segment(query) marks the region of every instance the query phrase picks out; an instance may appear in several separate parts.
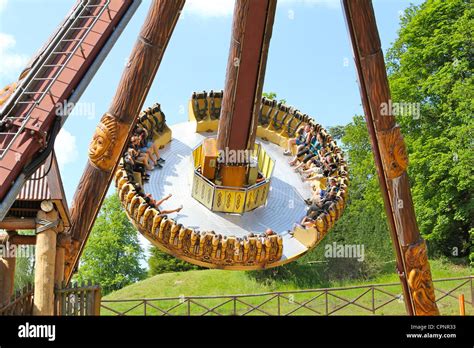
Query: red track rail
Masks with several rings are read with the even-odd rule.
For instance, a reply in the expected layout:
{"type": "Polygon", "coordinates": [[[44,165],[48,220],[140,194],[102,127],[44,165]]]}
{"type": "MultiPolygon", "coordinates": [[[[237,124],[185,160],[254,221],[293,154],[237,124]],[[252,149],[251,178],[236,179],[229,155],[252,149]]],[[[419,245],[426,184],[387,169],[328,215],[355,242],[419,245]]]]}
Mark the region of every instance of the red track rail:
{"type": "Polygon", "coordinates": [[[0,147],[5,149],[0,160],[0,203],[4,199],[18,176],[23,170],[45,147],[45,142],[57,116],[57,105],[66,103],[94,62],[99,53],[111,36],[114,30],[132,4],[134,0],[99,0],[91,1],[81,0],[75,7],[88,2],[87,16],[83,16],[69,27],[68,40],[64,40],[55,52],[62,52],[75,51],[71,55],[55,53],[54,64],[49,61],[47,66],[42,67],[33,84],[35,93],[29,93],[30,103],[16,103],[4,114],[11,118],[10,123],[11,129],[18,131],[16,136],[0,134],[0,147]],[[82,43],[79,49],[75,49],[78,42],[82,43]]]}

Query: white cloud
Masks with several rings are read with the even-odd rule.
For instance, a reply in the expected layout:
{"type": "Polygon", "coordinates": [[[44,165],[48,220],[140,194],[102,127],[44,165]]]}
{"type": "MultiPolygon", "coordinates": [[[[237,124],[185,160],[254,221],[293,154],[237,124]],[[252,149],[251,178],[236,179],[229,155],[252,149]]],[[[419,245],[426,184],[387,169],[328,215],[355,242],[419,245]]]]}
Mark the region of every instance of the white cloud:
{"type": "Polygon", "coordinates": [[[7,4],[8,0],[0,0],[0,12],[2,12],[5,8],[7,4]]]}
{"type": "Polygon", "coordinates": [[[65,164],[75,162],[78,156],[78,152],[76,142],[76,137],[66,130],[67,129],[62,128],[58,134],[55,141],[55,152],[58,162],[60,169],[64,168],[65,164]]]}
{"type": "Polygon", "coordinates": [[[233,12],[234,4],[234,0],[188,0],[185,5],[183,9],[183,14],[196,15],[202,17],[223,17],[232,16],[233,12]]]}
{"type": "Polygon", "coordinates": [[[277,4],[290,5],[298,5],[313,6],[317,6],[326,7],[332,9],[336,9],[340,8],[340,0],[279,0],[277,4]]]}
{"type": "MultiPolygon", "coordinates": [[[[185,5],[183,10],[183,14],[196,15],[200,17],[229,17],[233,15],[234,0],[188,0],[185,5]]],[[[340,0],[279,0],[278,5],[289,6],[287,5],[319,6],[326,7],[332,9],[336,9],[340,8],[340,0]]]]}
{"type": "MultiPolygon", "coordinates": [[[[7,79],[16,79],[23,68],[25,67],[29,60],[29,57],[25,55],[17,53],[13,51],[16,45],[16,41],[13,35],[0,32],[0,62],[1,60],[0,69],[0,79],[4,78],[7,79]]],[[[0,8],[1,10],[2,3],[1,1],[6,1],[4,0],[0,0],[0,8]]]]}

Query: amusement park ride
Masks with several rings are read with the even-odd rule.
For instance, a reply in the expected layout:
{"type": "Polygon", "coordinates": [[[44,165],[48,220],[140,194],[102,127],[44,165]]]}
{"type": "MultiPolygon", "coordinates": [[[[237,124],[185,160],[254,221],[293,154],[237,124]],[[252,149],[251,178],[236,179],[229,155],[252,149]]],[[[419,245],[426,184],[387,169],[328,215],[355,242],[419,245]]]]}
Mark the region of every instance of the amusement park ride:
{"type": "MultiPolygon", "coordinates": [[[[109,109],[98,124],[89,149],[89,158],[69,211],[53,151],[54,140],[67,115],[57,116],[55,104],[77,101],[140,3],[136,0],[80,0],[17,81],[5,88],[1,94],[0,145],[0,227],[8,232],[0,236],[0,243],[36,244],[36,253],[33,313],[39,315],[54,314],[54,285],[70,281],[79,264],[80,257],[109,186],[113,179],[125,212],[138,231],[157,247],[181,259],[209,268],[249,270],[280,266],[296,259],[318,245],[342,213],[347,200],[348,168],[341,151],[331,136],[309,116],[292,107],[261,97],[277,0],[236,0],[224,91],[194,93],[189,103],[189,122],[169,127],[159,104],[141,110],[184,4],[185,0],[153,0],[109,109]],[[311,187],[301,182],[282,159],[283,149],[299,128],[307,124],[311,125],[337,159],[337,169],[334,176],[341,186],[337,200],[316,218],[313,226],[303,227],[297,223],[305,211],[304,198],[311,196],[311,190],[327,185],[324,178],[311,187]],[[123,158],[137,124],[147,130],[152,147],[159,149],[167,160],[164,170],[153,170],[146,184],[141,175],[126,168],[123,158]],[[174,198],[186,201],[186,216],[173,219],[149,204],[139,192],[138,186],[158,199],[171,189],[174,198]],[[20,235],[17,230],[35,229],[35,236],[20,235]],[[243,153],[242,157],[220,156],[228,153],[243,153]],[[293,208],[288,208],[288,200],[295,201],[293,208]]],[[[373,8],[370,0],[343,0],[342,4],[353,49],[361,96],[383,196],[407,312],[411,315],[438,315],[425,243],[418,230],[406,171],[408,164],[405,143],[393,116],[381,116],[379,106],[391,98],[373,8]]],[[[15,268],[15,258],[0,258],[0,308],[12,296],[15,268]]]]}

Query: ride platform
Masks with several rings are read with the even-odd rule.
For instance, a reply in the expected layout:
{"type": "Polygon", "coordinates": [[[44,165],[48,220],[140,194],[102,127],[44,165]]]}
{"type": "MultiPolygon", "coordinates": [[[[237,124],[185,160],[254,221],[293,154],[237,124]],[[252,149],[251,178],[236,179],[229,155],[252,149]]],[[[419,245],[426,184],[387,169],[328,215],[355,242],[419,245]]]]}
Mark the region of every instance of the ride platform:
{"type": "Polygon", "coordinates": [[[184,205],[182,211],[172,217],[184,225],[188,227],[205,231],[215,231],[226,236],[244,237],[250,233],[259,234],[269,228],[283,237],[284,249],[282,258],[286,259],[305,251],[306,247],[288,233],[293,230],[295,221],[300,221],[305,214],[306,205],[303,200],[309,197],[310,185],[302,182],[299,175],[292,170],[288,163],[289,157],[283,155],[281,147],[261,139],[257,139],[265,150],[275,161],[275,166],[271,181],[266,205],[242,214],[233,214],[211,211],[202,204],[192,197],[193,171],[194,171],[192,154],[194,149],[206,138],[216,136],[214,132],[195,133],[195,123],[187,122],[170,126],[173,136],[171,142],[162,149],[161,156],[167,160],[162,169],[155,169],[150,172],[150,181],[144,184],[144,191],[151,194],[157,201],[171,193],[172,197],[161,206],[165,210],[173,209],[180,205],[184,205]]]}
{"type": "Polygon", "coordinates": [[[145,110],[143,120],[154,118],[161,121],[154,125],[146,120],[139,124],[153,133],[160,129],[154,139],[154,146],[160,148],[161,156],[166,159],[163,168],[156,168],[148,172],[149,180],[143,184],[140,173],[128,171],[121,165],[115,175],[115,182],[121,202],[130,220],[141,234],[155,246],[174,256],[203,267],[233,270],[253,270],[275,267],[295,260],[318,245],[342,214],[347,196],[347,166],[340,149],[327,132],[309,116],[292,107],[263,98],[258,122],[256,148],[251,157],[257,159],[258,175],[262,181],[241,187],[223,187],[218,184],[214,185],[200,173],[203,153],[202,145],[205,139],[215,137],[218,126],[222,93],[214,93],[194,93],[189,105],[189,122],[167,126],[160,108],[149,108],[145,110]],[[315,218],[313,225],[304,227],[299,224],[306,213],[305,199],[310,198],[314,191],[323,186],[325,179],[306,182],[288,164],[290,157],[282,155],[289,138],[294,137],[298,129],[306,124],[310,125],[325,141],[326,145],[338,162],[336,179],[344,189],[340,190],[337,202],[315,218]],[[157,202],[172,193],[170,198],[158,207],[148,204],[143,193],[150,194],[157,202]],[[182,204],[183,209],[177,213],[161,213],[179,208],[182,204]],[[143,191],[138,188],[137,184],[142,185],[143,191]]]}

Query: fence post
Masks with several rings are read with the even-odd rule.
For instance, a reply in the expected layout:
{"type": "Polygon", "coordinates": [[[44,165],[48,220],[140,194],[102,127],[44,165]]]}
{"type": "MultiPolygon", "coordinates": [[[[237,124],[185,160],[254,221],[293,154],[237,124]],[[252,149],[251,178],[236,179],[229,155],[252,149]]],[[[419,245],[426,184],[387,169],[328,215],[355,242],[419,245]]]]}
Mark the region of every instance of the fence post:
{"type": "Polygon", "coordinates": [[[64,316],[66,313],[66,303],[65,296],[63,290],[66,286],[65,284],[66,284],[64,280],[63,280],[61,285],[60,292],[61,310],[61,316],[64,316]]]}
{"type": "Polygon", "coordinates": [[[375,289],[373,285],[372,286],[372,290],[371,288],[372,296],[372,313],[375,314],[375,289]]]}
{"type": "Polygon", "coordinates": [[[474,278],[472,275],[470,278],[471,297],[471,305],[474,309],[474,295],[473,278],[474,278]]]}
{"type": "Polygon", "coordinates": [[[324,315],[328,316],[329,311],[328,304],[328,291],[329,290],[325,289],[325,304],[326,314],[324,315]]]}
{"type": "Polygon", "coordinates": [[[187,303],[188,301],[187,306],[188,316],[192,315],[190,314],[191,310],[191,303],[189,298],[187,298],[187,303]]]}
{"type": "MultiPolygon", "coordinates": [[[[93,300],[94,302],[94,293],[92,293],[89,291],[87,291],[86,294],[86,300],[87,304],[86,311],[86,315],[93,315],[94,307],[93,300]]],[[[92,288],[92,282],[90,279],[87,284],[89,288],[92,288]]]]}
{"type": "Polygon", "coordinates": [[[84,290],[85,285],[84,280],[81,284],[81,288],[79,292],[80,294],[80,301],[79,299],[80,307],[80,316],[84,316],[85,302],[85,288],[84,290]]]}
{"type": "Polygon", "coordinates": [[[101,291],[100,287],[96,287],[98,288],[94,291],[94,311],[93,315],[100,316],[100,312],[101,296],[101,291]]]}
{"type": "Polygon", "coordinates": [[[148,315],[147,314],[147,301],[146,298],[143,302],[144,306],[144,316],[148,315]]]}
{"type": "Polygon", "coordinates": [[[465,303],[464,294],[460,294],[459,297],[459,308],[460,316],[465,316],[465,303]]]}
{"type": "Polygon", "coordinates": [[[282,315],[281,314],[280,303],[280,293],[277,293],[278,310],[278,316],[282,315]]]}

